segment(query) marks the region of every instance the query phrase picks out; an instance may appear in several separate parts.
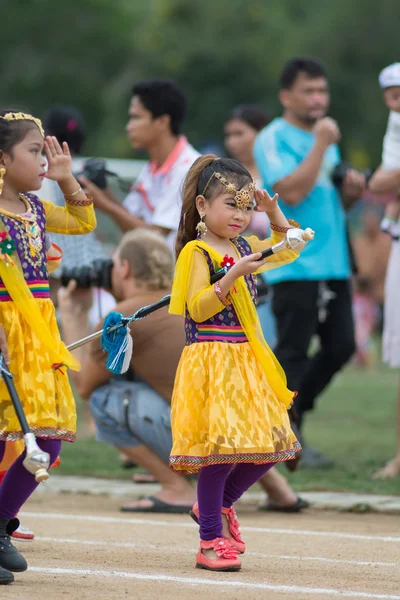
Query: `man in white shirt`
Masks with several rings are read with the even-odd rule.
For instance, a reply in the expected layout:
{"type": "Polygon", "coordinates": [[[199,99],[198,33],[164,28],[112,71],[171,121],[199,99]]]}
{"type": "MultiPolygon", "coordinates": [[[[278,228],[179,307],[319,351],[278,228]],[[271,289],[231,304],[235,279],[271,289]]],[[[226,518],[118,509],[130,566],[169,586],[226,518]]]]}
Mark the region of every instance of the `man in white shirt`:
{"type": "Polygon", "coordinates": [[[133,87],[126,132],[133,148],[147,150],[150,160],[144,167],[123,205],[119,203],[109,190],[103,191],[86,179],[80,178],[88,192],[93,195],[96,207],[108,214],[123,231],[143,227],[158,230],[165,236],[172,248],[178,227],[181,208],[181,190],[183,182],[189,169],[199,154],[180,133],[186,110],[186,102],[182,91],[173,81],[158,79],[137,82],[133,87]]]}

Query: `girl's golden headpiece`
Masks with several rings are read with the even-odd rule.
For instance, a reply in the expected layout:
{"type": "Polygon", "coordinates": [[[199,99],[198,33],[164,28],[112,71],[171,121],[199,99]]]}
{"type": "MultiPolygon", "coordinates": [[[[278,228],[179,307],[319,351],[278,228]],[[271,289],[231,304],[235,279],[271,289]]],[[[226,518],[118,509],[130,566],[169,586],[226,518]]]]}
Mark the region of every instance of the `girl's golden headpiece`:
{"type": "Polygon", "coordinates": [[[241,210],[249,207],[253,208],[255,204],[255,200],[251,198],[251,193],[255,191],[256,187],[254,181],[250,182],[247,189],[239,189],[234,183],[230,183],[221,173],[214,171],[208,181],[202,193],[204,195],[211,181],[215,177],[224,185],[227,193],[234,195],[234,199],[237,206],[241,210]]]}
{"type": "Polygon", "coordinates": [[[2,116],[0,116],[1,119],[9,121],[27,120],[31,121],[35,123],[39,129],[43,137],[45,137],[45,135],[41,120],[29,114],[20,112],[18,113],[9,112],[2,116]]]}

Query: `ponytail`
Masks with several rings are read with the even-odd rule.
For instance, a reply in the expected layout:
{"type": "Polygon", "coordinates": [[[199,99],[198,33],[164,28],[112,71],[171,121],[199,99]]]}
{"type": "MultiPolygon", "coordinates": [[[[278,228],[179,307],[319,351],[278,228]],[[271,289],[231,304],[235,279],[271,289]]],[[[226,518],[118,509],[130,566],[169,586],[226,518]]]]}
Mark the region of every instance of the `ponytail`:
{"type": "Polygon", "coordinates": [[[176,257],[178,257],[182,249],[189,242],[197,238],[196,226],[199,220],[199,215],[196,206],[196,196],[204,191],[198,189],[199,180],[202,172],[215,161],[218,157],[212,154],[208,154],[198,158],[193,164],[188,172],[183,185],[183,196],[181,216],[175,244],[176,257]]]}

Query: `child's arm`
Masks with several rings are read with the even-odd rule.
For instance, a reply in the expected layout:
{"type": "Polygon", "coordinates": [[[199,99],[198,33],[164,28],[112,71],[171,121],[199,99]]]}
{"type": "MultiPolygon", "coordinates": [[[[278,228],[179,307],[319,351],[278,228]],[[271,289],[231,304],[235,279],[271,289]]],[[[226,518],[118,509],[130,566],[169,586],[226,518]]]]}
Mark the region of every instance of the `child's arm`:
{"type": "Polygon", "coordinates": [[[66,207],[58,207],[47,201],[43,201],[46,215],[46,229],[51,232],[57,233],[74,234],[79,234],[88,233],[94,230],[96,226],[96,219],[92,200],[88,198],[78,182],[72,174],[72,162],[68,146],[64,141],[62,148],[54,136],[47,136],[44,144],[46,155],[48,162],[48,170],[46,176],[53,181],[57,181],[66,200],[66,207]]]}
{"type": "Polygon", "coordinates": [[[87,197],[86,200],[77,202],[67,201],[65,207],[56,206],[51,201],[41,200],[44,206],[46,217],[46,230],[53,233],[60,233],[73,235],[89,233],[96,228],[96,218],[93,204],[87,197]]]}
{"type": "Polygon", "coordinates": [[[225,308],[225,304],[219,299],[215,291],[214,285],[210,283],[210,274],[206,259],[200,251],[196,250],[194,253],[187,298],[187,308],[192,319],[197,322],[203,322],[209,319],[216,314],[220,312],[225,308]]]}

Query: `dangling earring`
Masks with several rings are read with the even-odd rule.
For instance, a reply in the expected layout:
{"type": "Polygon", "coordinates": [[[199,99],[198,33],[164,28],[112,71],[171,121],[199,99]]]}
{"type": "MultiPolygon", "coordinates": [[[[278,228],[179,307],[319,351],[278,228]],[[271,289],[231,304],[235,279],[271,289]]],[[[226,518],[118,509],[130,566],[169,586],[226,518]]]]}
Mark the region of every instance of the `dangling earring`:
{"type": "Polygon", "coordinates": [[[4,177],[6,173],[6,169],[3,167],[1,167],[0,170],[0,197],[1,195],[3,190],[4,184],[4,177]]]}
{"type": "Polygon", "coordinates": [[[204,213],[199,213],[200,217],[200,220],[196,226],[196,230],[198,234],[198,238],[199,238],[207,233],[207,227],[203,219],[204,219],[204,213]]]}

